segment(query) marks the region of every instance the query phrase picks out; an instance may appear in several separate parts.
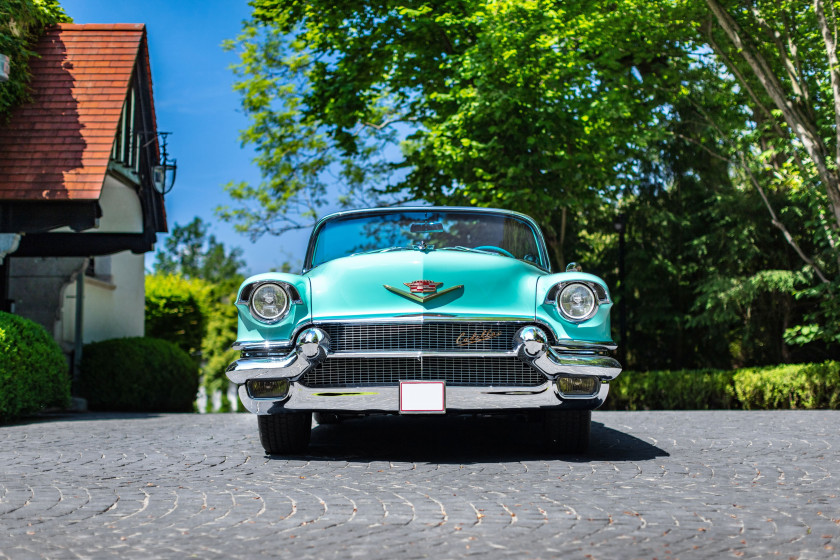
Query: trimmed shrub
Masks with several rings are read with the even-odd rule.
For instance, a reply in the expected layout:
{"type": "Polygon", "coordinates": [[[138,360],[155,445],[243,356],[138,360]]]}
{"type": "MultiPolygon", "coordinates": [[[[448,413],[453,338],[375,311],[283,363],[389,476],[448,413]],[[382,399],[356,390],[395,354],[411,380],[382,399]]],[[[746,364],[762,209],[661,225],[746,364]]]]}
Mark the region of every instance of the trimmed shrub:
{"type": "Polygon", "coordinates": [[[840,409],[840,363],[831,361],[819,364],[805,364],[783,365],[727,371],[713,370],[681,371],[624,372],[611,384],[610,393],[604,406],[607,410],[654,410],[745,409],[840,409]]]}
{"type": "Polygon", "coordinates": [[[735,392],[744,409],[818,409],[823,408],[836,409],[840,407],[840,363],[829,361],[824,363],[814,364],[784,365],[766,368],[750,368],[738,370],[734,376],[735,392]]]}
{"type": "Polygon", "coordinates": [[[0,422],[5,422],[37,411],[45,407],[65,407],[70,403],[70,381],[67,362],[59,346],[41,325],[27,319],[0,311],[0,422]]]}
{"type": "Polygon", "coordinates": [[[207,321],[205,303],[209,289],[205,283],[199,280],[188,280],[179,276],[167,275],[148,275],[145,280],[145,336],[172,341],[194,358],[196,363],[200,365],[202,342],[205,335],[207,321]]]}
{"type": "Polygon", "coordinates": [[[191,412],[198,388],[198,369],[194,360],[185,352],[173,343],[159,339],[138,337],[107,340],[86,345],[83,350],[79,386],[80,393],[88,400],[88,406],[93,410],[124,411],[154,411],[191,412]]]}
{"type": "Polygon", "coordinates": [[[736,400],[733,385],[733,372],[716,370],[677,370],[673,371],[624,372],[614,381],[610,383],[610,393],[603,408],[614,410],[649,410],[653,409],[672,410],[698,410],[740,408],[736,400]]]}

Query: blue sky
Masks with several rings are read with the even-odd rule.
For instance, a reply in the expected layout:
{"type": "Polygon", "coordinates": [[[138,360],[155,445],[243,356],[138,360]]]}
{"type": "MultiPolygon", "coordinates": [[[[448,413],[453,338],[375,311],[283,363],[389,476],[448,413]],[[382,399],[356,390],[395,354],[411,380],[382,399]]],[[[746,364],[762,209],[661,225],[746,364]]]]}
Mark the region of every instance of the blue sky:
{"type": "MultiPolygon", "coordinates": [[[[259,173],[252,161],[254,151],[240,146],[239,131],[249,123],[240,110],[239,97],[232,89],[234,78],[229,66],[237,61],[237,54],[221,50],[222,41],[236,37],[250,10],[245,0],[147,0],[140,2],[105,0],[61,0],[61,4],[75,23],[146,23],[147,29],[158,129],[174,133],[169,138],[169,153],[179,162],[175,188],[165,198],[170,230],[176,224],[187,224],[197,215],[211,225],[211,232],[227,246],[240,246],[245,252],[248,272],[259,273],[288,261],[297,267],[302,260],[309,232],[284,236],[280,239],[263,236],[256,244],[214,216],[214,208],[229,201],[221,185],[233,180],[259,182],[259,173]]],[[[146,260],[147,268],[154,261],[150,253],[146,260]]]]}

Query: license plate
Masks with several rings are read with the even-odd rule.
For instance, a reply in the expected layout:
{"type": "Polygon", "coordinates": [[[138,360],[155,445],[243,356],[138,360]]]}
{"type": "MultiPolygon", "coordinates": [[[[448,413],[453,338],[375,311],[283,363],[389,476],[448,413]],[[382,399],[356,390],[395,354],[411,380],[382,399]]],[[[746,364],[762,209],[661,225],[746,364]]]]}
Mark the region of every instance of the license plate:
{"type": "Polygon", "coordinates": [[[445,403],[445,381],[400,381],[400,414],[420,414],[445,413],[446,406],[445,403]]]}

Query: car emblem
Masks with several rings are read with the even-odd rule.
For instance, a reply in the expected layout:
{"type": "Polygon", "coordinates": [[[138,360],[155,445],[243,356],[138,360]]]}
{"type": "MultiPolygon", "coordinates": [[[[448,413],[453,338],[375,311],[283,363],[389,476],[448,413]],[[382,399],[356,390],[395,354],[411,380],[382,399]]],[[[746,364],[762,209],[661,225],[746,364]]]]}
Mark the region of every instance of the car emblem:
{"type": "Polygon", "coordinates": [[[388,290],[396,294],[407,298],[419,303],[423,303],[435,298],[454,291],[464,287],[461,284],[441,291],[437,291],[444,283],[427,280],[416,280],[416,281],[404,283],[410,290],[409,292],[387,285],[382,285],[388,290]]]}
{"type": "Polygon", "coordinates": [[[412,282],[403,284],[410,288],[411,293],[436,293],[438,288],[443,285],[443,283],[426,280],[417,280],[412,282]]]}

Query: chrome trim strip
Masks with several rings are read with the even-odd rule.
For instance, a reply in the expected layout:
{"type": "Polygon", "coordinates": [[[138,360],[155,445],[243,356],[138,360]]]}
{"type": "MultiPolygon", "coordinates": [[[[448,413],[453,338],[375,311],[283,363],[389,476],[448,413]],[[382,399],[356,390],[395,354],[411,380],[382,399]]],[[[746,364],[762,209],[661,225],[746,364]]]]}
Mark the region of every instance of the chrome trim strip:
{"type": "Polygon", "coordinates": [[[589,350],[594,352],[613,351],[617,349],[617,344],[612,341],[587,341],[567,339],[561,339],[558,344],[552,347],[557,351],[568,350],[574,350],[578,351],[585,350],[589,350]]]}
{"type": "Polygon", "coordinates": [[[341,351],[330,353],[326,358],[416,358],[431,357],[454,358],[475,358],[498,357],[513,357],[517,355],[516,350],[508,351],[482,352],[464,351],[438,351],[432,350],[396,351],[380,350],[378,351],[365,351],[361,352],[353,351],[341,351]]]}
{"type": "Polygon", "coordinates": [[[542,324],[541,322],[535,321],[533,316],[514,317],[510,316],[503,317],[495,316],[469,316],[465,317],[451,316],[442,316],[439,314],[409,314],[405,315],[361,318],[349,320],[346,318],[341,318],[313,319],[312,325],[339,323],[350,325],[361,323],[410,323],[410,324],[430,322],[486,322],[490,323],[515,322],[521,322],[542,324]]]}
{"type": "Polygon", "coordinates": [[[245,342],[235,341],[231,347],[232,350],[247,351],[276,352],[288,352],[291,350],[292,346],[291,340],[277,340],[270,342],[245,342]]]}
{"type": "MultiPolygon", "coordinates": [[[[312,389],[293,382],[289,394],[285,399],[253,399],[249,397],[243,384],[239,389],[240,399],[248,410],[257,414],[274,414],[302,410],[351,412],[388,412],[397,413],[399,409],[399,386],[362,386],[337,389],[333,391],[321,388],[312,389]]],[[[529,387],[494,387],[446,386],[447,411],[481,411],[531,409],[594,409],[600,406],[608,395],[609,385],[603,383],[597,396],[584,399],[563,399],[552,388],[552,383],[547,381],[541,388],[529,387]]]]}

